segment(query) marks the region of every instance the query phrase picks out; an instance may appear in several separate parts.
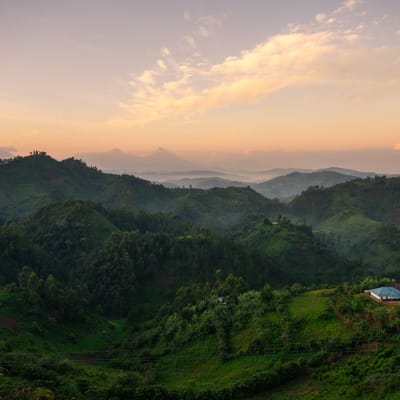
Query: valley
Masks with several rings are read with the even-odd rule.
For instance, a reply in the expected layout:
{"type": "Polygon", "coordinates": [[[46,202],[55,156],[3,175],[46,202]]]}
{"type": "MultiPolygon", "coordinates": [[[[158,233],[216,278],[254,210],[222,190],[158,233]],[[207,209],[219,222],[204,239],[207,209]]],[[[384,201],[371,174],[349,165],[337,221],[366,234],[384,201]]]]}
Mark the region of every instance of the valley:
{"type": "Polygon", "coordinates": [[[59,162],[42,153],[0,164],[1,193],[8,199],[1,204],[0,253],[0,395],[10,399],[197,399],[284,399],[297,396],[307,399],[326,398],[390,398],[397,389],[397,343],[400,337],[400,308],[372,301],[363,290],[394,283],[399,276],[397,215],[399,178],[359,178],[327,188],[312,186],[287,203],[267,199],[250,188],[169,189],[132,176],[105,174],[74,159],[59,162]],[[391,388],[383,393],[379,385],[371,386],[378,376],[381,383],[391,388]],[[382,368],[372,369],[382,359],[382,368]]]}

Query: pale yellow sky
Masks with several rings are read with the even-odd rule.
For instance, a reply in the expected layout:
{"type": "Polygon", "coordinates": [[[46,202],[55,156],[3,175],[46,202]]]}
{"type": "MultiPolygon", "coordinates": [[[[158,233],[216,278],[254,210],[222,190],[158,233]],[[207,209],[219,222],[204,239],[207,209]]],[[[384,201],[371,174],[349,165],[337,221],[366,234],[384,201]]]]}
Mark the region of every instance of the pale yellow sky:
{"type": "Polygon", "coordinates": [[[222,0],[217,5],[209,0],[202,3],[173,1],[168,8],[153,8],[159,1],[153,0],[147,6],[119,0],[112,5],[104,0],[89,1],[85,4],[43,1],[41,8],[19,7],[17,2],[5,0],[0,19],[0,44],[5,62],[0,69],[0,147],[14,146],[22,155],[37,147],[61,158],[80,153],[120,148],[132,153],[146,153],[161,145],[177,153],[212,152],[237,152],[263,150],[283,150],[288,151],[381,148],[393,148],[400,144],[400,119],[398,115],[400,100],[400,7],[396,0],[371,1],[351,0],[305,0],[299,8],[287,0],[278,5],[275,1],[241,3],[222,0]]]}

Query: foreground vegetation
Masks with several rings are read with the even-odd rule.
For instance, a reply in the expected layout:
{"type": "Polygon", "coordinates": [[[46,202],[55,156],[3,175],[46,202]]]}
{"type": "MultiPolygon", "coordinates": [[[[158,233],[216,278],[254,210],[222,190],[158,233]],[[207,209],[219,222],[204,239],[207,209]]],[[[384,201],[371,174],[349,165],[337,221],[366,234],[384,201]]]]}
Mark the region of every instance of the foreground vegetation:
{"type": "Polygon", "coordinates": [[[214,283],[198,284],[179,289],[173,302],[162,306],[154,318],[144,322],[129,318],[109,319],[87,311],[77,318],[51,314],[50,297],[44,298],[44,291],[24,286],[26,269],[21,274],[19,284],[9,285],[0,292],[0,345],[0,393],[8,399],[54,398],[61,399],[250,399],[252,394],[262,398],[284,399],[299,393],[308,399],[341,397],[345,399],[382,397],[388,399],[393,397],[399,388],[397,376],[399,372],[400,309],[375,302],[359,290],[367,285],[378,285],[386,281],[372,280],[330,288],[308,289],[296,284],[287,289],[273,291],[267,284],[259,291],[249,290],[244,279],[229,275],[224,280],[218,270],[214,283]]]}
{"type": "Polygon", "coordinates": [[[221,400],[234,399],[376,399],[395,399],[400,390],[397,377],[400,371],[400,307],[374,302],[363,289],[392,284],[400,274],[398,254],[400,236],[395,217],[398,207],[397,182],[383,178],[356,180],[330,189],[310,188],[287,206],[263,198],[249,189],[237,188],[209,190],[169,190],[132,177],[107,175],[76,160],[55,161],[43,153],[2,163],[0,169],[0,399],[94,399],[98,400],[147,399],[221,400]],[[318,231],[316,235],[304,221],[314,224],[318,231]],[[386,207],[377,207],[378,198],[386,207]],[[296,217],[296,225],[287,216],[296,217]],[[29,172],[32,182],[25,181],[29,172]]]}

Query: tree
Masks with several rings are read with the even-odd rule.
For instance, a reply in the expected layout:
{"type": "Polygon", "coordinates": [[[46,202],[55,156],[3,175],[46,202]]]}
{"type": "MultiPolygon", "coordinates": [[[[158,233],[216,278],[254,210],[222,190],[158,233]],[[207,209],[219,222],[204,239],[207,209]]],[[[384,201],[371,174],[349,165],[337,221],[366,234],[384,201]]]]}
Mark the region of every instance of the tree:
{"type": "Polygon", "coordinates": [[[262,302],[264,305],[268,305],[272,300],[274,295],[270,285],[267,283],[266,283],[260,292],[262,302]]]}
{"type": "Polygon", "coordinates": [[[25,290],[33,294],[37,294],[38,290],[42,286],[43,282],[31,268],[27,266],[24,266],[18,277],[18,279],[19,287],[23,290],[25,290]]]}

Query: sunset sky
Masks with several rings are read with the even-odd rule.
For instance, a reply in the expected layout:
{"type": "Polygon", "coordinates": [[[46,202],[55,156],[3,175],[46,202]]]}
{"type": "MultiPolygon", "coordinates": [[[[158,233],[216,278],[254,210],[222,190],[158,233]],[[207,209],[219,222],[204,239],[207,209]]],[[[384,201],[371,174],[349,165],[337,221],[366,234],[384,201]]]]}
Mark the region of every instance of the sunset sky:
{"type": "Polygon", "coordinates": [[[179,154],[210,152],[295,151],[329,151],[347,149],[400,149],[400,4],[399,0],[204,0],[0,0],[0,148],[13,147],[23,154],[37,147],[59,157],[85,152],[121,148],[132,153],[146,153],[161,145],[179,154]]]}

